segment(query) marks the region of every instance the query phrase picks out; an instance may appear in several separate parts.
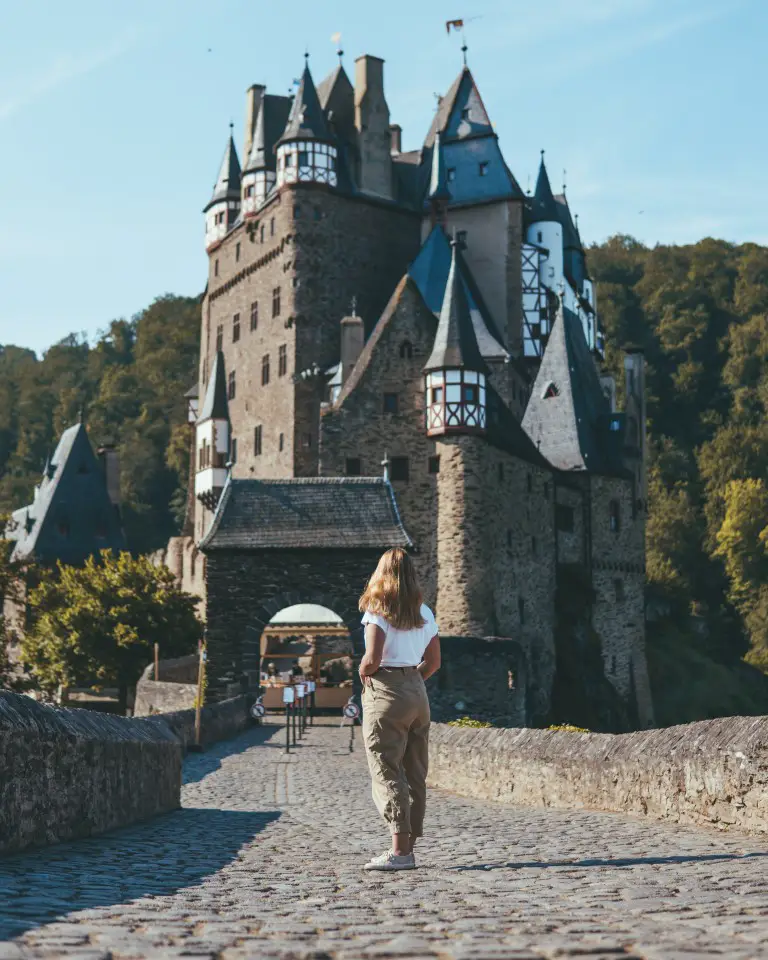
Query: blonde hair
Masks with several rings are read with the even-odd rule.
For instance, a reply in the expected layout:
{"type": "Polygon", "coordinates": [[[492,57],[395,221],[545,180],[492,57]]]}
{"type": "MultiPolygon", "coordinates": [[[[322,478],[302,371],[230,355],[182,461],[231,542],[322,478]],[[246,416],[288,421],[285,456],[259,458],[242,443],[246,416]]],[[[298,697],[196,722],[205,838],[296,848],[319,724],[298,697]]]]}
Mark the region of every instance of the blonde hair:
{"type": "Polygon", "coordinates": [[[394,548],[383,554],[359,601],[359,611],[374,613],[384,617],[395,629],[414,629],[426,623],[421,613],[423,595],[413,562],[407,553],[401,548],[394,548]]]}

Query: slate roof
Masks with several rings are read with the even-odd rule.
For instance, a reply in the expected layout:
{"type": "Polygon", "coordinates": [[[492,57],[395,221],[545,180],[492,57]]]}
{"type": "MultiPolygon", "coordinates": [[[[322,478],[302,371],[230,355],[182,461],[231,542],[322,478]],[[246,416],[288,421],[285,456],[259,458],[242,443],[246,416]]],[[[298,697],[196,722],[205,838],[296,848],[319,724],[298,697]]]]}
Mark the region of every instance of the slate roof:
{"type": "Polygon", "coordinates": [[[84,425],[79,423],[64,431],[36,489],[34,502],[28,506],[14,511],[6,529],[7,538],[16,542],[12,556],[14,560],[34,559],[45,564],[52,564],[57,560],[70,564],[81,564],[88,557],[103,549],[124,550],[126,545],[118,513],[109,498],[104,473],[91,445],[84,425]]]}
{"type": "Polygon", "coordinates": [[[531,393],[522,423],[523,428],[550,464],[561,470],[624,475],[625,471],[620,459],[621,438],[611,427],[612,420],[620,425],[620,420],[612,415],[600,385],[597,371],[589,350],[580,318],[561,303],[531,393]]]}
{"type": "Polygon", "coordinates": [[[203,404],[198,416],[198,423],[211,419],[218,419],[229,420],[226,378],[223,353],[219,351],[216,355],[207,388],[203,404]]]}
{"type": "Polygon", "coordinates": [[[317,87],[318,98],[332,132],[351,142],[355,139],[356,133],[355,124],[354,89],[343,66],[339,64],[317,87]]]}
{"type": "Polygon", "coordinates": [[[581,240],[570,212],[569,206],[567,200],[565,193],[553,196],[557,206],[558,218],[563,227],[564,247],[583,251],[581,240]]]}
{"type": "Polygon", "coordinates": [[[545,164],[543,150],[540,164],[534,196],[529,203],[527,222],[532,223],[548,221],[561,222],[561,210],[554,197],[545,164]]]}
{"type": "Polygon", "coordinates": [[[453,241],[451,263],[432,351],[423,369],[427,372],[448,368],[466,369],[486,373],[488,369],[480,351],[475,334],[467,296],[457,263],[457,241],[453,241]]]}
{"type": "Polygon", "coordinates": [[[550,465],[524,430],[520,422],[502,400],[490,382],[486,385],[487,409],[487,427],[486,438],[492,445],[539,467],[550,468],[550,465]]]}
{"type": "Polygon", "coordinates": [[[392,486],[382,478],[348,478],[344,477],[273,480],[229,479],[224,489],[210,530],[199,545],[204,551],[225,550],[302,549],[385,549],[396,546],[407,547],[413,543],[402,525],[392,486]]]}
{"type": "MultiPolygon", "coordinates": [[[[408,273],[416,284],[425,302],[437,317],[441,311],[451,265],[451,245],[441,226],[435,226],[423,244],[419,253],[408,269],[408,273]]],[[[480,292],[460,251],[457,251],[457,263],[469,306],[476,339],[482,356],[487,359],[507,357],[508,353],[503,344],[503,339],[481,296],[480,292]]]]}
{"type": "Polygon", "coordinates": [[[469,68],[465,66],[440,102],[431,126],[424,143],[425,147],[431,148],[438,132],[443,134],[446,142],[451,139],[462,138],[472,135],[493,135],[493,129],[469,68]],[[462,117],[462,113],[465,109],[470,112],[467,118],[462,117]]]}
{"type": "Polygon", "coordinates": [[[283,96],[265,94],[262,99],[258,115],[251,149],[243,173],[266,169],[276,171],[276,160],[275,145],[286,126],[291,107],[291,98],[283,96]]]}
{"type": "Polygon", "coordinates": [[[277,143],[283,143],[295,140],[319,140],[325,142],[333,141],[308,65],[304,69],[298,90],[292,104],[287,124],[277,143]]]}
{"type": "Polygon", "coordinates": [[[230,134],[211,199],[202,212],[206,211],[214,204],[223,200],[233,199],[240,200],[241,186],[241,171],[236,148],[232,137],[230,134]]]}

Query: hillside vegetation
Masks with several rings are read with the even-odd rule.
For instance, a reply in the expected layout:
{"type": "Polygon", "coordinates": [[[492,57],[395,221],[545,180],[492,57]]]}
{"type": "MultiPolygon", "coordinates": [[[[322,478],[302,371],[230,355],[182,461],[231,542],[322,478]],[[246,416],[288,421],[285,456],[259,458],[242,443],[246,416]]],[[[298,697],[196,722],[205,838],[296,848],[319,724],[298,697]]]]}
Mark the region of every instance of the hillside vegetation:
{"type": "MultiPolygon", "coordinates": [[[[647,248],[628,237],[618,236],[588,251],[591,272],[598,285],[598,305],[607,342],[607,365],[616,377],[620,405],[623,401],[622,347],[642,346],[646,355],[650,451],[648,539],[649,661],[662,719],[668,722],[724,713],[768,712],[768,682],[756,668],[768,668],[768,249],[707,239],[691,246],[647,248]]],[[[54,346],[39,361],[31,352],[11,346],[0,348],[0,515],[28,501],[46,456],[64,426],[75,421],[82,404],[95,441],[110,437],[119,445],[126,533],[134,553],[160,548],[182,520],[187,470],[187,439],[183,393],[196,380],[200,299],[165,296],[130,321],[116,320],[92,346],[73,335],[54,346]]]]}

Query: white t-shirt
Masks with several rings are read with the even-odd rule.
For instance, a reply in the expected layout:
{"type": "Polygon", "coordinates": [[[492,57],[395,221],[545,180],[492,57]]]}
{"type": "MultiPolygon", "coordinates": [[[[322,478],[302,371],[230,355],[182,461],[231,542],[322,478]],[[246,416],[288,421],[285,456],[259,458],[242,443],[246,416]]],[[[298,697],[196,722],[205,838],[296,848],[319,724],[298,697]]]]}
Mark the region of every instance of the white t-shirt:
{"type": "Polygon", "coordinates": [[[422,626],[406,630],[394,628],[384,617],[367,611],[362,618],[362,624],[374,623],[384,631],[385,637],[381,666],[388,667],[418,666],[429,643],[439,631],[433,614],[429,607],[422,603],[420,611],[425,622],[422,626]]]}

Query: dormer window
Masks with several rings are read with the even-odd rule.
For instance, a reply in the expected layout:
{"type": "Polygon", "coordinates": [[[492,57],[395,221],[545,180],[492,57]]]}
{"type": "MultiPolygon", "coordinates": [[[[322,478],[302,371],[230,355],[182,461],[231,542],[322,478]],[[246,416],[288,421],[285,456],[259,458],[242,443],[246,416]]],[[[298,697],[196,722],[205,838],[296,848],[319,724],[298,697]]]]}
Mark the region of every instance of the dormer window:
{"type": "Polygon", "coordinates": [[[456,167],[449,167],[447,170],[447,180],[449,183],[455,181],[456,177],[456,167]]]}
{"type": "Polygon", "coordinates": [[[548,399],[553,398],[559,396],[559,390],[557,386],[554,382],[549,382],[546,386],[542,394],[542,399],[548,399]]]}
{"type": "Polygon", "coordinates": [[[470,116],[470,111],[469,107],[464,107],[461,111],[461,116],[462,120],[468,121],[470,116]]]}
{"type": "Polygon", "coordinates": [[[483,177],[487,176],[488,170],[488,161],[481,161],[479,164],[479,176],[483,177]]]}
{"type": "Polygon", "coordinates": [[[412,359],[413,351],[411,343],[405,340],[400,346],[399,350],[400,358],[405,359],[412,359]]]}

